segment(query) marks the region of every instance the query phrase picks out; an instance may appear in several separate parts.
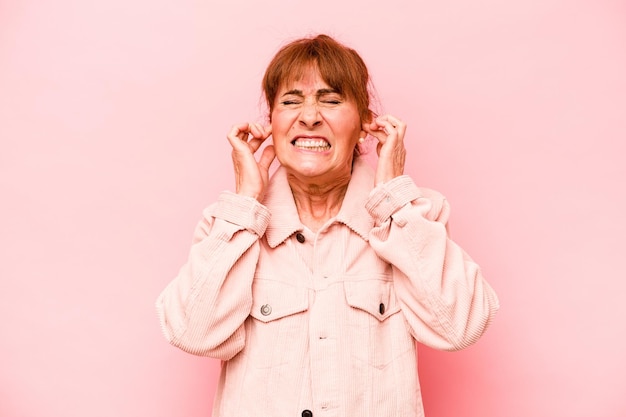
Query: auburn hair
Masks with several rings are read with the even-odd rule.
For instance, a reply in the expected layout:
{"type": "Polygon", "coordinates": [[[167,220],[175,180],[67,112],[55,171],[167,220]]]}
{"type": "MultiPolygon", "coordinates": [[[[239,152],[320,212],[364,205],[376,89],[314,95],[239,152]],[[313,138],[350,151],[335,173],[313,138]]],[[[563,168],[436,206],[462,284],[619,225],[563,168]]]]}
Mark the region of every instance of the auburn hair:
{"type": "Polygon", "coordinates": [[[262,83],[263,90],[268,107],[270,121],[279,89],[283,86],[299,79],[311,68],[316,69],[326,84],[340,94],[355,101],[362,122],[367,122],[371,120],[369,85],[370,79],[367,67],[362,59],[355,50],[345,46],[328,35],[321,34],[314,37],[298,39],[282,47],[273,58],[266,70],[262,83]]]}

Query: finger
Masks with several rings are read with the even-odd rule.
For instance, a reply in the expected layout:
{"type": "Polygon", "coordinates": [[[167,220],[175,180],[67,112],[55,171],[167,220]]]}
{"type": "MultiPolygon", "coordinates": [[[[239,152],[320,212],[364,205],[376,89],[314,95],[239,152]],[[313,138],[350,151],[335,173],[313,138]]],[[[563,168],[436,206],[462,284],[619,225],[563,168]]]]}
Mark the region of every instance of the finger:
{"type": "Polygon", "coordinates": [[[265,132],[264,127],[257,123],[251,123],[250,126],[250,132],[254,138],[264,138],[265,136],[265,132]]]}
{"type": "Polygon", "coordinates": [[[247,143],[252,151],[252,152],[256,152],[260,147],[262,143],[267,139],[265,138],[253,138],[247,143]]]}
{"type": "Polygon", "coordinates": [[[245,133],[247,135],[250,131],[250,124],[246,122],[236,124],[231,127],[231,131],[228,133],[234,136],[240,136],[245,133]]]}
{"type": "Polygon", "coordinates": [[[273,146],[269,144],[263,151],[261,157],[259,161],[259,166],[263,168],[266,171],[268,171],[271,164],[275,158],[275,151],[273,146]]]}
{"type": "Polygon", "coordinates": [[[271,127],[269,128],[258,123],[250,124],[251,129],[251,133],[253,137],[248,143],[253,152],[256,152],[269,136],[271,131],[271,127]]]}
{"type": "Polygon", "coordinates": [[[376,131],[381,130],[382,127],[379,125],[376,119],[375,119],[368,123],[364,124],[369,130],[376,131]]]}
{"type": "Polygon", "coordinates": [[[263,125],[259,123],[254,123],[256,124],[253,124],[255,128],[255,132],[259,132],[254,136],[260,138],[265,139],[271,135],[272,129],[271,125],[263,125]]]}
{"type": "Polygon", "coordinates": [[[402,120],[392,115],[389,114],[382,116],[381,119],[390,123],[395,130],[397,131],[398,135],[401,139],[403,138],[406,130],[406,122],[405,124],[402,120]]]}
{"type": "Polygon", "coordinates": [[[374,122],[370,123],[367,123],[362,125],[362,129],[370,135],[381,141],[385,142],[387,134],[374,122]]]}
{"type": "Polygon", "coordinates": [[[249,123],[241,123],[232,126],[231,129],[227,135],[227,138],[233,147],[239,146],[239,142],[243,140],[247,140],[248,135],[249,131],[249,123]]]}
{"type": "Polygon", "coordinates": [[[400,119],[390,114],[386,114],[381,116],[380,116],[375,120],[386,121],[387,121],[391,123],[395,126],[396,126],[403,123],[400,119]]]}
{"type": "MultiPolygon", "coordinates": [[[[264,126],[258,123],[250,124],[252,136],[256,139],[260,139],[261,143],[267,139],[271,134],[271,126],[264,126]]],[[[255,146],[254,150],[258,149],[258,146],[255,146]]],[[[254,142],[251,139],[250,143],[254,142]]],[[[253,143],[258,143],[256,141],[253,143]]]]}
{"type": "Polygon", "coordinates": [[[387,115],[384,120],[379,121],[380,125],[384,126],[384,130],[391,136],[392,134],[399,142],[403,142],[406,131],[406,124],[402,121],[392,116],[387,115]]]}
{"type": "Polygon", "coordinates": [[[393,123],[388,120],[384,119],[386,120],[381,120],[377,121],[377,125],[378,124],[380,129],[381,129],[386,133],[388,137],[394,135],[392,136],[397,136],[398,132],[395,127],[393,123]]]}

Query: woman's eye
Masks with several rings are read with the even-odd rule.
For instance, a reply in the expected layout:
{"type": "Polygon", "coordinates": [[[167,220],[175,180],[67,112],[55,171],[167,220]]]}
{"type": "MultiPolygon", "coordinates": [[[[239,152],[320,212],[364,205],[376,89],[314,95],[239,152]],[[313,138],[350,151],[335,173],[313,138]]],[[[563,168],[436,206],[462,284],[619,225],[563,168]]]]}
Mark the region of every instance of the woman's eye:
{"type": "Polygon", "coordinates": [[[284,102],[283,100],[281,104],[289,106],[287,105],[293,105],[298,104],[298,102],[293,100],[285,100],[284,102]]]}
{"type": "Polygon", "coordinates": [[[323,95],[319,97],[319,101],[324,104],[331,105],[338,105],[342,103],[342,97],[341,97],[336,94],[326,94],[328,95],[323,95]]]}

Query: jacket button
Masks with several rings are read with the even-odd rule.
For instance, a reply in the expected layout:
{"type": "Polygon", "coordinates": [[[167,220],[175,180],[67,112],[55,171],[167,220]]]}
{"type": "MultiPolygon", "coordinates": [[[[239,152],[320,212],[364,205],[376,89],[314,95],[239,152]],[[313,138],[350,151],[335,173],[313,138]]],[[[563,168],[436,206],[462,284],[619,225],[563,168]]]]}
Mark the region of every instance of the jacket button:
{"type": "Polygon", "coordinates": [[[302,411],[301,416],[304,417],[312,417],[313,415],[313,414],[310,410],[306,409],[302,411]]]}
{"type": "Polygon", "coordinates": [[[301,233],[297,233],[296,236],[296,238],[299,243],[303,243],[305,242],[305,238],[303,234],[301,233]]]}
{"type": "Polygon", "coordinates": [[[379,307],[379,311],[382,316],[385,312],[385,305],[382,303],[380,303],[379,307]]]}
{"type": "Polygon", "coordinates": [[[262,315],[267,316],[270,314],[271,314],[272,310],[271,306],[268,304],[264,304],[266,305],[261,306],[260,311],[262,315]]]}

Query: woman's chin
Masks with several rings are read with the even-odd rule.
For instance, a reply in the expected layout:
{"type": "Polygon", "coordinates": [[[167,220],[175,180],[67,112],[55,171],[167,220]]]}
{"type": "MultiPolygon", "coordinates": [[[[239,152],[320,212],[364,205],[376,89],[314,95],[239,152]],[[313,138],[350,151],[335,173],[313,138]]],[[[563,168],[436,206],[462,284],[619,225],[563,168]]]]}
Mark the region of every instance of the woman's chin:
{"type": "Polygon", "coordinates": [[[305,153],[301,153],[295,158],[293,158],[283,164],[291,171],[303,176],[317,176],[327,171],[331,165],[327,155],[321,154],[305,153]]]}
{"type": "Polygon", "coordinates": [[[296,166],[288,167],[289,171],[295,175],[299,177],[303,177],[314,178],[324,174],[327,172],[327,168],[323,168],[318,165],[301,164],[296,166]]]}

